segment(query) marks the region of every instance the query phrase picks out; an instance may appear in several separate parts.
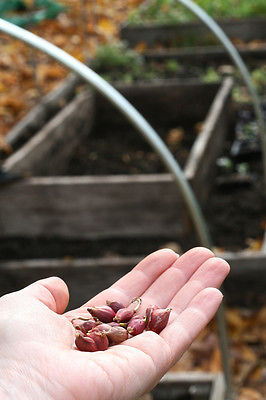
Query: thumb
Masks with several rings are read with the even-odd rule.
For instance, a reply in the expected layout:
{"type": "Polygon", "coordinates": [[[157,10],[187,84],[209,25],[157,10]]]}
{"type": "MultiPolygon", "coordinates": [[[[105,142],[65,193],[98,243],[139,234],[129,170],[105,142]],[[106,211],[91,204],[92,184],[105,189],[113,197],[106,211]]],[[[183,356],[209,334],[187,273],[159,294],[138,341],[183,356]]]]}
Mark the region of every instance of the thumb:
{"type": "Polygon", "coordinates": [[[47,306],[48,308],[57,313],[60,314],[64,312],[68,304],[69,298],[69,293],[68,288],[65,282],[61,279],[57,277],[50,277],[45,279],[39,280],[21,290],[22,293],[26,295],[31,296],[35,298],[47,306]]]}

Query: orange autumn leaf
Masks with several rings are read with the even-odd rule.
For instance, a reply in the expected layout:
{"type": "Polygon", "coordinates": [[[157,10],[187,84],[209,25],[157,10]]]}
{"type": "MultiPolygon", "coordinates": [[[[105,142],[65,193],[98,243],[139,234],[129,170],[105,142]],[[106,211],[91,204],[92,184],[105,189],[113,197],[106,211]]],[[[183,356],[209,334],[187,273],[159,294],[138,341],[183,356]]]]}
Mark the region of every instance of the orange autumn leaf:
{"type": "Polygon", "coordinates": [[[137,44],[135,47],[135,51],[141,54],[144,53],[144,52],[147,48],[147,43],[143,41],[142,41],[138,43],[137,44]]]}
{"type": "Polygon", "coordinates": [[[42,83],[47,80],[56,80],[61,78],[65,76],[65,72],[63,68],[59,65],[39,65],[37,68],[37,76],[40,81],[42,83]]]}
{"type": "Polygon", "coordinates": [[[112,21],[106,18],[100,18],[98,22],[98,27],[97,31],[104,34],[108,36],[113,36],[117,32],[117,28],[115,24],[111,22],[112,21]]]}

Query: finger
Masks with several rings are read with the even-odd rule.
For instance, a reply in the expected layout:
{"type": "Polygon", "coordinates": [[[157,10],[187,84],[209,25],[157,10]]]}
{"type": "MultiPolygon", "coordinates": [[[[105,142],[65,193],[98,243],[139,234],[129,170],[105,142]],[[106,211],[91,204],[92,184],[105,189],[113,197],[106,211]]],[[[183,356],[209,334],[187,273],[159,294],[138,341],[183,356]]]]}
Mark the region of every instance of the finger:
{"type": "Polygon", "coordinates": [[[142,296],[142,295],[155,280],[167,269],[175,262],[178,256],[175,252],[169,249],[162,249],[151,254],[145,258],[134,268],[131,271],[116,282],[109,288],[103,291],[78,309],[70,311],[71,313],[82,312],[90,305],[101,305],[106,304],[106,300],[122,302],[126,307],[133,298],[142,296]]]}
{"type": "Polygon", "coordinates": [[[175,313],[174,309],[171,316],[172,322],[162,331],[161,335],[171,349],[173,357],[172,362],[173,363],[177,361],[178,356],[182,355],[187,348],[214,316],[218,308],[222,301],[223,295],[217,288],[205,288],[195,296],[186,309],[181,314],[175,313]]]}
{"type": "Polygon", "coordinates": [[[141,310],[145,310],[148,305],[155,304],[161,307],[166,307],[179,290],[182,288],[191,277],[202,265],[205,261],[214,257],[213,252],[206,248],[201,247],[197,247],[188,251],[175,261],[170,268],[163,272],[153,284],[147,289],[142,298],[143,302],[141,310]]]}
{"type": "Polygon", "coordinates": [[[64,312],[67,306],[69,299],[69,293],[68,288],[64,281],[57,277],[51,277],[45,279],[39,280],[21,290],[21,293],[34,297],[40,301],[53,311],[60,314],[64,312]]]}
{"type": "Polygon", "coordinates": [[[228,263],[224,260],[220,258],[214,257],[209,259],[201,265],[199,269],[193,274],[191,278],[180,290],[168,305],[170,308],[174,309],[176,313],[181,313],[198,293],[205,288],[210,287],[219,288],[226,277],[230,271],[230,267],[228,263]]]}

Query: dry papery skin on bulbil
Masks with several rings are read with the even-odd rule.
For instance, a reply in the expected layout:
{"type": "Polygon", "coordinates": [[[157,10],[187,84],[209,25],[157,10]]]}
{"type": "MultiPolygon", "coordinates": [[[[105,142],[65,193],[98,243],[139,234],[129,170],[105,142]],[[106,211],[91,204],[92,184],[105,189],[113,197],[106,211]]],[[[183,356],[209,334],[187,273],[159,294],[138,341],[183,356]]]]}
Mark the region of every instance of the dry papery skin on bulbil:
{"type": "Polygon", "coordinates": [[[130,304],[137,303],[135,308],[127,307],[120,303],[115,301],[106,301],[106,305],[95,307],[88,307],[88,317],[76,317],[71,320],[76,332],[75,346],[82,351],[93,352],[107,350],[109,346],[118,344],[132,337],[140,334],[145,331],[152,331],[158,334],[165,328],[168,322],[171,310],[170,308],[162,309],[155,305],[147,307],[145,316],[136,314],[141,304],[141,298],[134,298],[130,304]]]}

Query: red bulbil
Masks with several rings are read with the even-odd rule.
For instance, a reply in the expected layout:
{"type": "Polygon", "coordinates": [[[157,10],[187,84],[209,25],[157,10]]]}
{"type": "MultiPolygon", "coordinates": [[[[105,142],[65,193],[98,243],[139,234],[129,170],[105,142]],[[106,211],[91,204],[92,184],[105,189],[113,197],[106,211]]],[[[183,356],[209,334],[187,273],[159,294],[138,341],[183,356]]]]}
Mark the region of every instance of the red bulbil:
{"type": "Polygon", "coordinates": [[[150,317],[146,327],[147,330],[150,330],[155,332],[158,334],[165,328],[168,322],[171,310],[170,308],[166,309],[159,309],[159,308],[151,311],[150,317]]]}
{"type": "Polygon", "coordinates": [[[128,333],[133,336],[135,336],[143,332],[145,328],[146,324],[146,317],[142,317],[138,315],[135,315],[129,322],[127,328],[128,333]]]}
{"type": "Polygon", "coordinates": [[[75,344],[76,346],[79,350],[89,352],[94,352],[98,350],[98,349],[94,340],[91,338],[85,335],[81,332],[80,332],[76,335],[75,344]]]}
{"type": "Polygon", "coordinates": [[[111,301],[113,302],[107,300],[106,303],[108,306],[112,308],[115,313],[117,313],[118,310],[126,307],[122,304],[118,302],[114,301],[111,301]]]}
{"type": "Polygon", "coordinates": [[[122,322],[127,322],[132,318],[134,314],[134,310],[130,310],[126,308],[125,308],[118,310],[114,318],[114,321],[121,323],[122,322]]]}
{"type": "Polygon", "coordinates": [[[106,333],[104,331],[102,332],[98,331],[96,326],[96,328],[95,328],[86,335],[93,340],[95,342],[97,350],[102,351],[107,350],[109,343],[106,333]]]}
{"type": "Polygon", "coordinates": [[[79,330],[85,333],[97,326],[97,322],[92,318],[88,319],[82,318],[75,318],[71,320],[72,324],[76,330],[79,330]]]}
{"type": "Polygon", "coordinates": [[[151,316],[151,313],[155,310],[160,308],[156,305],[149,305],[151,306],[147,307],[146,312],[146,327],[149,324],[151,316]]]}
{"type": "Polygon", "coordinates": [[[101,306],[99,307],[88,307],[87,309],[93,317],[99,319],[100,321],[105,323],[112,322],[114,317],[115,317],[115,313],[110,306],[101,306]]]}
{"type": "Polygon", "coordinates": [[[131,304],[137,302],[137,304],[135,308],[131,310],[132,309],[127,308],[123,308],[118,310],[114,319],[114,321],[121,323],[128,322],[134,315],[136,313],[142,302],[140,298],[134,298],[131,303],[131,304]]]}
{"type": "Polygon", "coordinates": [[[104,332],[108,338],[110,344],[118,344],[124,341],[128,338],[128,333],[126,329],[122,327],[118,324],[111,326],[111,324],[101,324],[94,328],[92,332],[104,332]]]}
{"type": "Polygon", "coordinates": [[[128,339],[128,334],[127,330],[120,326],[114,326],[116,327],[111,327],[111,329],[108,333],[107,331],[107,336],[111,345],[119,344],[128,339]]]}
{"type": "Polygon", "coordinates": [[[112,327],[111,325],[106,323],[102,323],[102,324],[97,325],[94,330],[95,331],[105,332],[106,333],[110,331],[112,327]]]}
{"type": "Polygon", "coordinates": [[[84,323],[80,325],[79,328],[83,333],[87,333],[88,332],[97,326],[97,322],[96,321],[92,319],[92,320],[87,321],[83,322],[84,323]]]}

